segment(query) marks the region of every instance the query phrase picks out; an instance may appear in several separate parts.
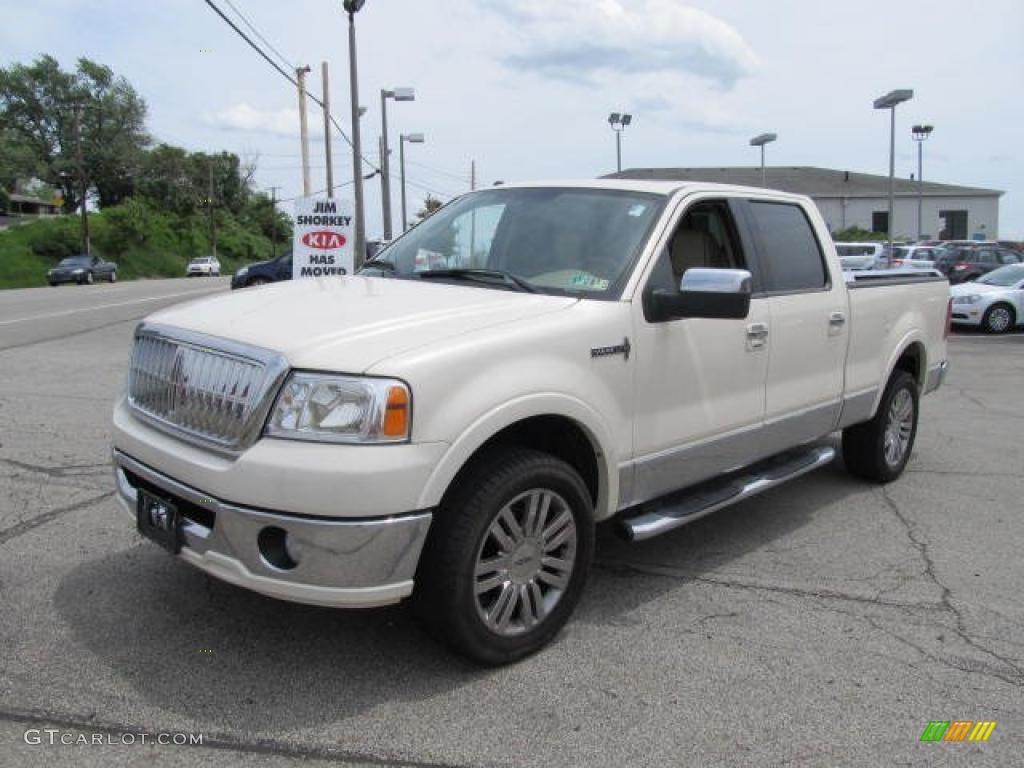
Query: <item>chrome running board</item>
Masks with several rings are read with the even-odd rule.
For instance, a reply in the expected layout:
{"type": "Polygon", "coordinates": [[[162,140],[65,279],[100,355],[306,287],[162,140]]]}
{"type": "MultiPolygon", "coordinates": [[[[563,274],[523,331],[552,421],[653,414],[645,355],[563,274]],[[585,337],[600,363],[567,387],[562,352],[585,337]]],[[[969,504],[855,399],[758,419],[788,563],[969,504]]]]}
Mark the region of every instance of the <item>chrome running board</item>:
{"type": "Polygon", "coordinates": [[[711,480],[681,492],[677,492],[641,506],[642,511],[639,515],[621,520],[619,530],[628,540],[637,541],[649,539],[692,522],[720,509],[756,495],[830,463],[835,455],[835,448],[819,445],[788,451],[724,477],[711,480]]]}

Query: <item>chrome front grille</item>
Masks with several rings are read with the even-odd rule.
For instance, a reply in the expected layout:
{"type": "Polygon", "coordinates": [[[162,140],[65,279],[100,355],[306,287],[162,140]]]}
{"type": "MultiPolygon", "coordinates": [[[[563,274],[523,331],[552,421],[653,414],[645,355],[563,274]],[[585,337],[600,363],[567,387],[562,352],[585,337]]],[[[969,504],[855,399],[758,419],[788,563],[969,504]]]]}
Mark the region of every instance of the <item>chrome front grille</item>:
{"type": "Polygon", "coordinates": [[[128,393],[129,403],[136,413],[159,428],[199,442],[228,450],[238,450],[246,447],[257,438],[270,405],[269,401],[287,369],[282,359],[273,353],[202,335],[143,324],[137,332],[129,370],[128,393]]]}

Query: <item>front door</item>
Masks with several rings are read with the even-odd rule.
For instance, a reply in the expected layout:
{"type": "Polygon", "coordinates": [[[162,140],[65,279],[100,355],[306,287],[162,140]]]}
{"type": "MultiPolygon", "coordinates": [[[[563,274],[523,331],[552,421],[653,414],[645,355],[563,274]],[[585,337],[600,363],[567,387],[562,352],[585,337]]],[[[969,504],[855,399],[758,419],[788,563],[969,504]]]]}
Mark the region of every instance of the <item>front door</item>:
{"type": "Polygon", "coordinates": [[[649,321],[642,297],[657,288],[677,287],[686,268],[699,267],[749,269],[754,275],[755,292],[759,285],[755,267],[746,256],[731,201],[721,197],[681,202],[674,223],[660,248],[660,255],[646,275],[632,308],[637,367],[632,483],[623,483],[630,497],[622,500],[623,506],[647,500],[745,464],[756,458],[758,435],[764,415],[764,393],[769,361],[770,307],[767,298],[753,298],[747,319],[688,318],[661,322],[649,321]]]}

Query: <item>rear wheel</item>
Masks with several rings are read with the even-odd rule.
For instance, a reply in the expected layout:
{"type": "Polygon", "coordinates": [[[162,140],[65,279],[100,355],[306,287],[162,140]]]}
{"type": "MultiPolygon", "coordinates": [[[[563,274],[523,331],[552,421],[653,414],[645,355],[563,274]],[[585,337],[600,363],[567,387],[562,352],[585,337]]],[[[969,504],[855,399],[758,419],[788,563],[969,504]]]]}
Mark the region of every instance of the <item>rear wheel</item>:
{"type": "Polygon", "coordinates": [[[1013,328],[1015,324],[1016,320],[1014,309],[1009,304],[999,303],[988,308],[984,314],[982,320],[982,326],[985,331],[996,334],[1003,333],[1013,328]]]}
{"type": "Polygon", "coordinates": [[[842,441],[843,457],[848,471],[855,475],[875,482],[886,483],[898,478],[903,471],[910,456],[916,435],[918,416],[919,394],[916,380],[907,372],[898,369],[890,379],[874,418],[867,422],[843,430],[842,441]]]}
{"type": "Polygon", "coordinates": [[[495,448],[468,469],[438,509],[418,568],[414,604],[425,627],[460,653],[480,663],[495,665],[513,662],[544,647],[566,623],[582,593],[593,555],[594,532],[590,494],[576,471],[565,462],[542,452],[515,447],[495,448]]]}

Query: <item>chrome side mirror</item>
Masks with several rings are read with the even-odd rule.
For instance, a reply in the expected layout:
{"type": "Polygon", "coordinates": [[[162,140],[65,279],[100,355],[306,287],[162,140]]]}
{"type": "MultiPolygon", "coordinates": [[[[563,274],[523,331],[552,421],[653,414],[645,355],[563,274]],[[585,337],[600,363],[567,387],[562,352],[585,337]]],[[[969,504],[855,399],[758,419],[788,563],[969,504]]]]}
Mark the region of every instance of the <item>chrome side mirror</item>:
{"type": "Polygon", "coordinates": [[[716,319],[742,319],[748,317],[752,288],[752,275],[748,270],[736,269],[691,268],[685,271],[681,279],[678,291],[655,290],[653,296],[654,321],[693,317],[716,319]]]}

